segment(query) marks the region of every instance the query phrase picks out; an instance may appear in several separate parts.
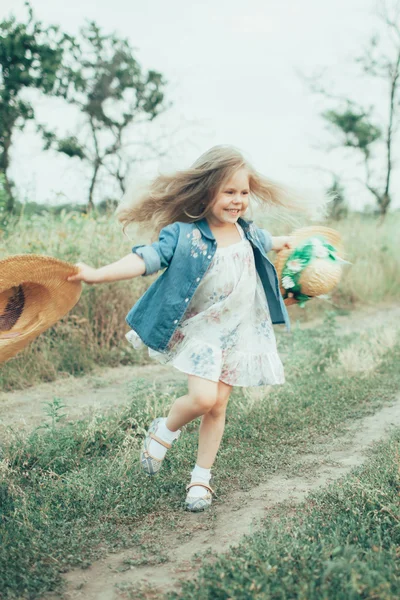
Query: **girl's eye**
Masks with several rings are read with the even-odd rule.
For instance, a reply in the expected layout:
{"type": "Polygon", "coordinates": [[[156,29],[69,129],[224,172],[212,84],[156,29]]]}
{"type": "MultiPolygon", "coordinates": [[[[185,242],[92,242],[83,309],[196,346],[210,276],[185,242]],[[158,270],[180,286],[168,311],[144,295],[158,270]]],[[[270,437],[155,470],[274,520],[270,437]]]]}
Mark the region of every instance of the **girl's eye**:
{"type": "Polygon", "coordinates": [[[231,194],[234,193],[230,190],[227,190],[226,192],[227,194],[231,194]]]}

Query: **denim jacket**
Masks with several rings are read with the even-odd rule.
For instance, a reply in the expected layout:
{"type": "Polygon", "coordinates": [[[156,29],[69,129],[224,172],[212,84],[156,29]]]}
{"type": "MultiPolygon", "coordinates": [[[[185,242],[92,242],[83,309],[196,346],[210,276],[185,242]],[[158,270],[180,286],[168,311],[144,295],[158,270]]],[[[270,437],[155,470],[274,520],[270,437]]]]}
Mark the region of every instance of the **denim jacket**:
{"type": "MultiPolygon", "coordinates": [[[[158,241],[150,245],[133,246],[132,251],[143,258],[146,268],[144,275],[149,275],[166,268],[162,274],[135,304],[126,317],[126,321],[148,347],[161,352],[165,351],[171,338],[182,319],[198,286],[208,269],[217,248],[217,244],[205,218],[194,223],[176,222],[161,229],[158,241]]],[[[266,255],[272,246],[272,239],[268,232],[255,226],[252,222],[239,218],[238,222],[252,246],[255,260],[255,265],[264,287],[272,322],[276,324],[285,323],[288,330],[290,329],[288,314],[281,295],[276,270],[266,255]]]]}

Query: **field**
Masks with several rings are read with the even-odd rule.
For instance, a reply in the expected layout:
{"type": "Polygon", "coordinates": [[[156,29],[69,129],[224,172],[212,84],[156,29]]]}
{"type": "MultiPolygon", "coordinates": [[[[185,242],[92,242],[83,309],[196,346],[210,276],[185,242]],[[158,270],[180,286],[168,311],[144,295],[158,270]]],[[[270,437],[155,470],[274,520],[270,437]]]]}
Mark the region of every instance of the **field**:
{"type": "MultiPolygon", "coordinates": [[[[327,316],[321,324],[310,327],[296,327],[292,335],[277,334],[287,373],[287,385],[273,389],[235,390],[228,410],[227,427],[214,472],[217,496],[213,510],[202,515],[185,515],[182,509],[184,486],[193,463],[197,436],[197,423],[188,425],[178,444],[168,456],[161,475],[151,480],[141,473],[136,458],[145,427],[154,415],[165,414],[173,398],[184,391],[184,380],[176,378],[133,377],[118,405],[111,412],[104,407],[81,419],[76,414],[67,418],[70,399],[66,393],[59,397],[54,383],[42,389],[43,408],[41,418],[21,429],[20,424],[3,430],[2,507],[0,568],[4,582],[2,592],[4,598],[39,598],[52,589],[58,598],[63,588],[67,598],[98,598],[106,588],[110,598],[163,598],[159,586],[179,598],[322,598],[397,598],[400,591],[398,564],[399,481],[399,427],[385,437],[385,424],[400,423],[399,374],[400,343],[396,309],[369,315],[379,326],[371,331],[362,319],[358,328],[355,318],[327,316]],[[377,440],[386,438],[364,466],[348,475],[350,468],[365,461],[366,439],[377,440]],[[334,479],[339,482],[306,497],[307,492],[334,479]],[[241,544],[228,555],[209,554],[226,550],[233,541],[241,544]],[[261,524],[252,524],[253,517],[264,519],[261,524]],[[241,543],[241,533],[253,534],[241,543]],[[179,578],[190,580],[179,588],[179,578]],[[198,571],[200,580],[191,579],[198,571]]],[[[2,400],[11,400],[3,420],[21,413],[19,406],[12,407],[12,395],[3,394],[2,400]]]]}
{"type": "MultiPolygon", "coordinates": [[[[217,494],[210,512],[194,515],[183,512],[184,489],[194,462],[199,423],[186,425],[179,441],[168,454],[162,471],[155,479],[144,476],[138,464],[139,448],[150,419],[166,413],[175,397],[185,392],[185,377],[149,362],[144,353],[133,353],[123,342],[125,313],[150,282],[145,278],[112,286],[86,287],[81,301],[70,315],[18,357],[3,366],[1,374],[0,425],[2,456],[0,463],[0,596],[6,599],[122,599],[126,598],[239,599],[397,599],[400,595],[400,500],[400,395],[400,331],[399,324],[400,266],[395,244],[398,223],[395,218],[378,226],[374,220],[354,216],[339,224],[352,266],[346,268],[340,287],[330,299],[292,312],[293,331],[290,335],[277,327],[277,341],[285,366],[287,384],[275,388],[235,389],[228,407],[226,430],[211,480],[217,494]]],[[[1,255],[34,252],[101,265],[127,253],[131,244],[105,216],[97,219],[65,214],[52,223],[38,217],[1,241],[1,255]]]]}
{"type": "MultiPolygon", "coordinates": [[[[127,327],[124,319],[128,311],[155,277],[149,277],[110,285],[85,286],[80,302],[64,319],[42,336],[25,351],[2,367],[0,374],[0,388],[4,390],[21,389],[42,381],[51,381],[70,374],[77,376],[90,372],[96,367],[135,364],[145,364],[149,361],[144,353],[132,353],[124,337],[127,327]]],[[[291,308],[292,318],[307,321],[332,308],[341,312],[354,309],[361,305],[370,306],[384,302],[397,302],[400,297],[400,254],[396,245],[400,223],[400,215],[393,213],[382,223],[371,217],[352,215],[347,220],[330,224],[341,231],[350,266],[345,267],[341,285],[329,299],[314,301],[303,309],[291,308]]],[[[133,231],[129,239],[123,235],[114,215],[87,216],[76,213],[63,213],[53,217],[34,215],[20,220],[7,236],[0,237],[0,257],[23,253],[45,254],[73,262],[82,261],[94,266],[99,266],[113,261],[128,253],[133,244],[145,242],[147,238],[133,231]]],[[[265,224],[274,234],[290,232],[290,227],[265,224]]]]}

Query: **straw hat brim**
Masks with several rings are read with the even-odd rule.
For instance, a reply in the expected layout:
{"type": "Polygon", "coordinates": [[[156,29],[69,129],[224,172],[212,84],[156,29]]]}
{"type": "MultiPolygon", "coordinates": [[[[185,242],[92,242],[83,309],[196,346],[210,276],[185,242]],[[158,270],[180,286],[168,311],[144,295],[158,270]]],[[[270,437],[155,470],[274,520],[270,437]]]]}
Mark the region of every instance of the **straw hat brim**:
{"type": "MultiPolygon", "coordinates": [[[[322,259],[314,259],[304,270],[301,274],[299,281],[302,293],[312,297],[327,293],[333,289],[340,280],[341,272],[341,267],[339,263],[322,259]]],[[[338,257],[344,259],[344,249],[340,234],[336,230],[322,226],[311,226],[296,230],[291,235],[293,238],[293,248],[285,248],[278,252],[276,257],[275,266],[280,283],[282,278],[282,272],[289,257],[293,251],[300,243],[309,238],[315,236],[323,237],[326,241],[336,249],[338,257]]],[[[296,302],[289,298],[285,303],[289,305],[296,302]]],[[[287,291],[280,284],[282,294],[287,291]]]]}
{"type": "Polygon", "coordinates": [[[68,313],[79,300],[82,287],[80,282],[70,282],[66,279],[79,271],[75,265],[51,257],[35,255],[17,255],[0,260],[0,362],[6,361],[23,349],[26,345],[68,313]]]}

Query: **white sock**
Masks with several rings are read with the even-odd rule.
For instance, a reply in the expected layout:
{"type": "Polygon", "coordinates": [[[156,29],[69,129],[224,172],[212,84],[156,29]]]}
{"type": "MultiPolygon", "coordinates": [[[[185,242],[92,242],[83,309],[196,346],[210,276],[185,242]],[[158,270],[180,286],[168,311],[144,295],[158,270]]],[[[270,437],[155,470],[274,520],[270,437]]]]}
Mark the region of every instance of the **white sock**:
{"type": "MultiPolygon", "coordinates": [[[[206,469],[201,467],[196,464],[191,474],[191,483],[202,483],[209,484],[211,477],[211,469],[206,469]]],[[[193,486],[188,490],[188,495],[192,497],[204,497],[208,493],[209,493],[207,489],[201,486],[193,486]]]]}
{"type": "MultiPolygon", "coordinates": [[[[169,430],[166,425],[166,417],[163,420],[159,422],[155,435],[167,443],[171,445],[173,441],[178,438],[180,434],[180,430],[174,432],[169,430]]],[[[156,458],[162,460],[167,452],[167,448],[162,445],[155,440],[152,439],[149,445],[149,453],[156,458]]]]}

